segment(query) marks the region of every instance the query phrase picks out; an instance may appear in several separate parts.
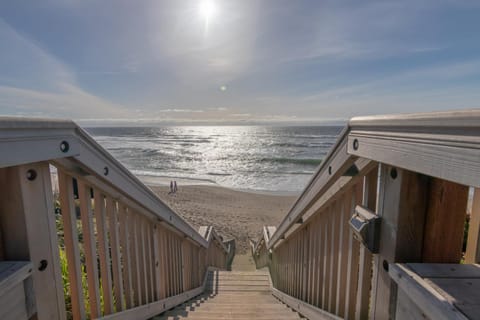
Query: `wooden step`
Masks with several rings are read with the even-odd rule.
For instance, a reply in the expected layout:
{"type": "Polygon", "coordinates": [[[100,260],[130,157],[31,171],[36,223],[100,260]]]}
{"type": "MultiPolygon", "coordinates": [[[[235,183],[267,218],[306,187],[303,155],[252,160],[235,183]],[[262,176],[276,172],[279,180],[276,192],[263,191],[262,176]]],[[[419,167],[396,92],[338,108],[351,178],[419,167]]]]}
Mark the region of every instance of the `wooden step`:
{"type": "Polygon", "coordinates": [[[180,315],[184,316],[193,315],[209,315],[213,316],[226,315],[236,315],[251,316],[259,314],[266,315],[295,315],[296,313],[288,309],[284,310],[275,310],[269,309],[259,310],[261,309],[253,310],[237,310],[233,311],[229,310],[205,310],[200,309],[192,311],[180,310],[176,310],[168,311],[165,315],[169,316],[170,315],[180,315]]]}
{"type": "Polygon", "coordinates": [[[227,285],[254,285],[259,286],[257,285],[269,286],[269,281],[267,280],[261,280],[241,279],[227,279],[229,280],[213,281],[207,281],[207,286],[218,285],[226,286],[227,285]]]}
{"type": "Polygon", "coordinates": [[[217,310],[234,312],[238,311],[249,310],[267,310],[267,311],[271,310],[284,311],[289,309],[285,306],[276,304],[264,304],[260,305],[244,304],[206,304],[199,306],[182,306],[181,309],[188,312],[197,311],[213,311],[217,310]]]}
{"type": "Polygon", "coordinates": [[[218,293],[227,291],[229,292],[233,292],[240,291],[247,292],[251,291],[253,292],[262,291],[267,292],[271,291],[269,287],[264,287],[240,286],[228,286],[226,287],[207,288],[209,291],[218,293]]]}
{"type": "Polygon", "coordinates": [[[238,320],[247,319],[270,320],[280,320],[301,319],[300,315],[292,310],[271,295],[270,284],[268,273],[264,271],[244,272],[232,272],[216,271],[210,273],[207,279],[206,292],[153,319],[158,320],[190,319],[207,320],[238,320]]]}
{"type": "Polygon", "coordinates": [[[298,314],[294,314],[290,315],[288,314],[264,315],[260,314],[246,315],[224,314],[219,314],[211,315],[213,314],[203,315],[198,315],[193,314],[189,315],[180,315],[158,316],[152,319],[155,320],[173,320],[184,319],[219,320],[241,320],[245,319],[252,320],[250,319],[267,320],[288,320],[301,319],[298,314]]]}

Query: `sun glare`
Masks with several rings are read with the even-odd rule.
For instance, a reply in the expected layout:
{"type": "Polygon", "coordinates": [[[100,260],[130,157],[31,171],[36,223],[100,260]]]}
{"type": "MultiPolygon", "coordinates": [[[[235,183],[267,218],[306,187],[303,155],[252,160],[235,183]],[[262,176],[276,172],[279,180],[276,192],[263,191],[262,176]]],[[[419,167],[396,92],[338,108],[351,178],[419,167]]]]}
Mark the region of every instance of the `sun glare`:
{"type": "Polygon", "coordinates": [[[217,8],[214,2],[210,0],[205,0],[200,3],[199,8],[199,15],[207,21],[211,19],[215,16],[217,12],[217,8]]]}
{"type": "Polygon", "coordinates": [[[198,9],[198,13],[200,17],[204,22],[205,26],[204,27],[204,32],[206,36],[208,33],[209,26],[211,22],[215,17],[218,13],[218,9],[215,3],[211,0],[202,0],[199,5],[198,9]]]}

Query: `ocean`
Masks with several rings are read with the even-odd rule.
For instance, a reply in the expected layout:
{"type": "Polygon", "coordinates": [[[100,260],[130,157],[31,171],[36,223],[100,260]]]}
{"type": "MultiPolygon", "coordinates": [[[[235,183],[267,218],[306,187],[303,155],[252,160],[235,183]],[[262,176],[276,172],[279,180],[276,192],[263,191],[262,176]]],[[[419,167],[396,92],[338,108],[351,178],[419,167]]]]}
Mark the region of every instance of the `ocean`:
{"type": "Polygon", "coordinates": [[[213,184],[236,189],[286,193],[299,193],[305,187],[315,170],[332,147],[343,127],[327,126],[278,127],[274,126],[167,126],[165,127],[98,127],[86,129],[95,139],[124,165],[141,179],[161,182],[158,184],[166,184],[169,180],[180,179],[178,184],[213,184]]]}

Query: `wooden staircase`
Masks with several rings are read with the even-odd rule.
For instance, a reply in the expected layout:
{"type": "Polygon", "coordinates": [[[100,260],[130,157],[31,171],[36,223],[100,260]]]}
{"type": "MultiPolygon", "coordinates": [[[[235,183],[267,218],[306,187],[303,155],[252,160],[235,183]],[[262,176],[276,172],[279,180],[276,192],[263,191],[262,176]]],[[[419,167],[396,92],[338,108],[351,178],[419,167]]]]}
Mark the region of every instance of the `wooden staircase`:
{"type": "Polygon", "coordinates": [[[266,271],[252,271],[248,272],[242,271],[213,271],[208,274],[206,293],[195,298],[159,316],[152,319],[157,320],[174,320],[186,318],[191,319],[209,319],[214,320],[239,319],[281,320],[301,319],[300,315],[289,308],[271,295],[268,274],[266,271]]]}

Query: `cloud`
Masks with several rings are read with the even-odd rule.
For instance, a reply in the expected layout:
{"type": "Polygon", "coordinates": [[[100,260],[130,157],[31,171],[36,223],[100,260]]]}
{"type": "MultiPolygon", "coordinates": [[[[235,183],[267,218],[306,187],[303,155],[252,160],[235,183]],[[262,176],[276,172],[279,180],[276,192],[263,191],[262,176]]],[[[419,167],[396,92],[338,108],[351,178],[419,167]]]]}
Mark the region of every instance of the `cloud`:
{"type": "Polygon", "coordinates": [[[163,110],[158,110],[155,112],[160,113],[196,113],[201,113],[205,112],[203,110],[191,109],[161,109],[163,110]]]}
{"type": "Polygon", "coordinates": [[[109,102],[98,97],[90,94],[75,86],[64,84],[64,88],[61,93],[56,93],[5,86],[0,86],[0,115],[14,114],[21,115],[37,114],[45,117],[68,118],[92,118],[108,116],[113,117],[126,117],[131,113],[125,108],[109,102]]]}
{"type": "Polygon", "coordinates": [[[124,117],[130,114],[127,107],[114,103],[90,93],[80,87],[76,82],[76,75],[69,67],[28,37],[18,32],[0,19],[0,42],[5,44],[1,51],[0,67],[2,71],[0,78],[0,114],[39,115],[47,117],[57,117],[68,118],[89,117],[93,118],[106,115],[124,117]]]}

